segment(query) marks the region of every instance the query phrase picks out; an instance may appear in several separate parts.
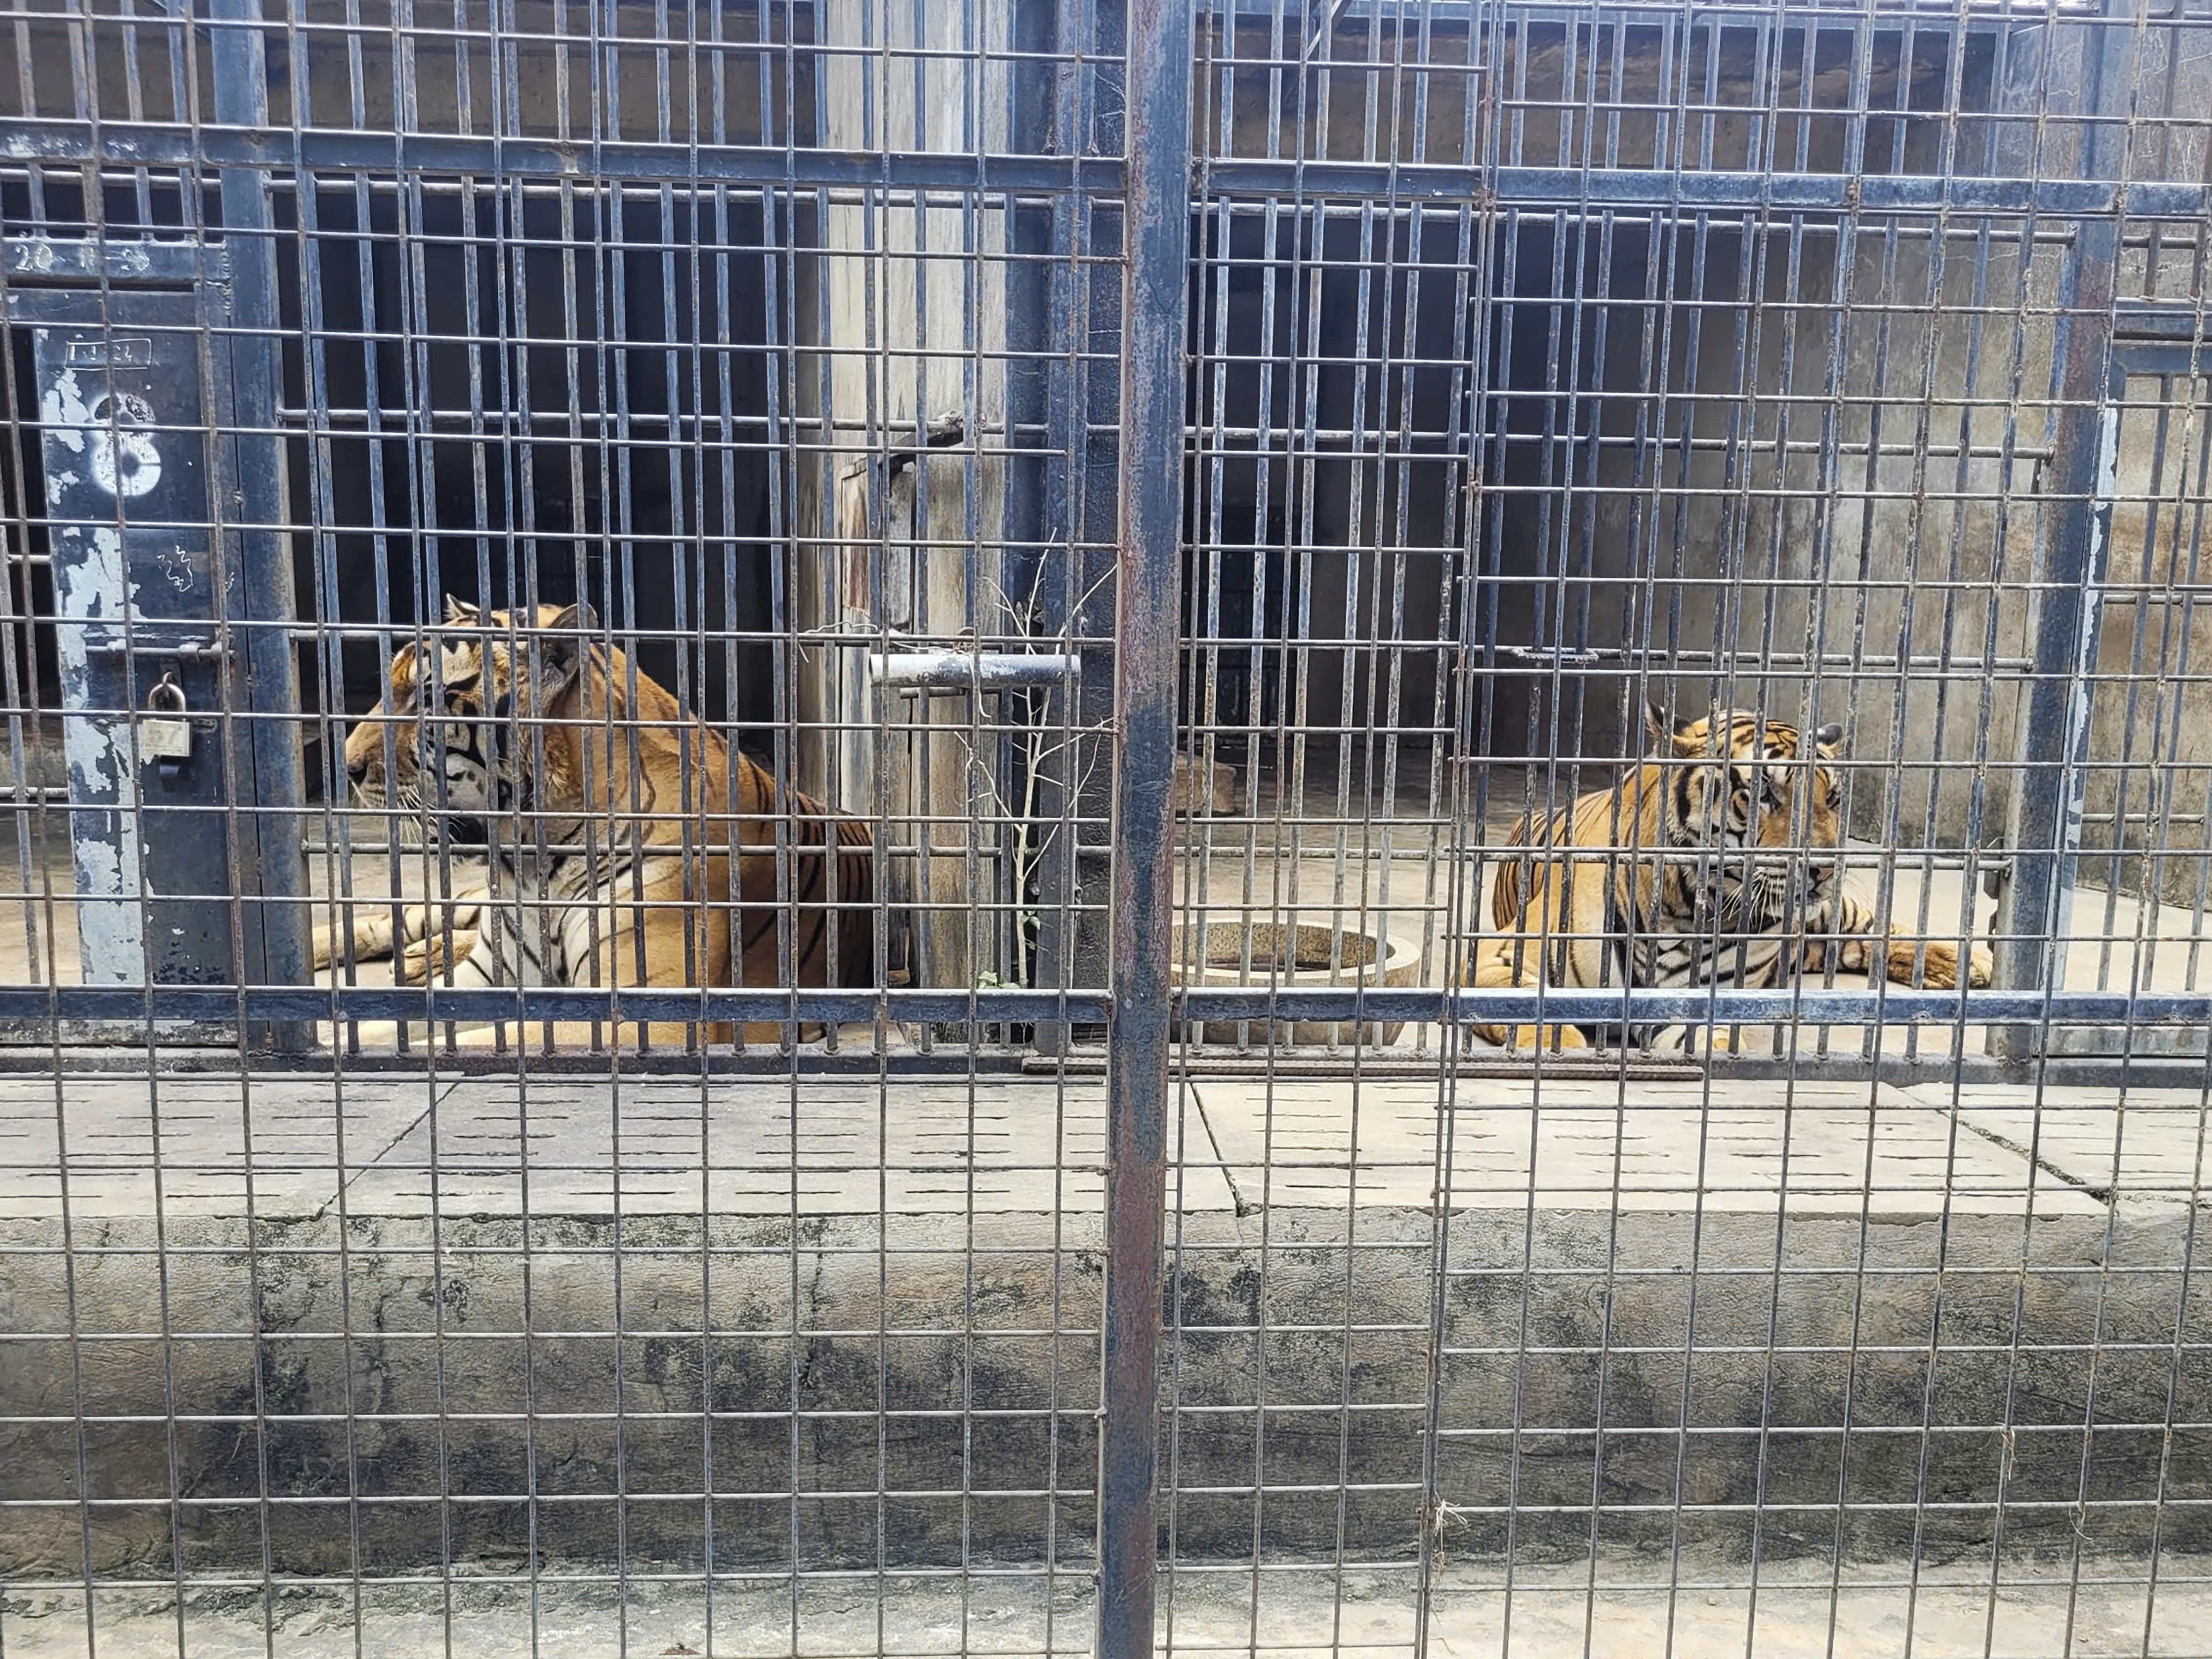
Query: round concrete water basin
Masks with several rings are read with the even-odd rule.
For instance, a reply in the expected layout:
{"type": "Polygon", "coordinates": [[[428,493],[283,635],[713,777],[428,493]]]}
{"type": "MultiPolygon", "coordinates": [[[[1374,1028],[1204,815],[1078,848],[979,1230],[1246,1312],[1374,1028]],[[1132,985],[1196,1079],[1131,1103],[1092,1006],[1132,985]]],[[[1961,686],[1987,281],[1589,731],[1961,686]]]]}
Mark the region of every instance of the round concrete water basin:
{"type": "MultiPolygon", "coordinates": [[[[1304,990],[1333,986],[1399,987],[1418,984],[1420,966],[1419,947],[1386,934],[1316,925],[1224,921],[1205,926],[1202,953],[1192,926],[1179,923],[1175,931],[1171,974],[1176,985],[1304,990]]],[[[1388,1044],[1398,1039],[1403,1022],[1264,1021],[1194,1023],[1188,1033],[1195,1041],[1229,1044],[1241,1040],[1255,1045],[1388,1044]]]]}

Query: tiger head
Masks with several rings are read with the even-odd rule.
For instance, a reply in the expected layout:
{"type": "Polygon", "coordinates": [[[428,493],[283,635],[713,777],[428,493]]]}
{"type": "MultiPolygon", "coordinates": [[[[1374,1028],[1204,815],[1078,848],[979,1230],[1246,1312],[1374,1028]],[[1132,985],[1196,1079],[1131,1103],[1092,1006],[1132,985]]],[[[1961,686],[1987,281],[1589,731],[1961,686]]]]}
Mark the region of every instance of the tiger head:
{"type": "Polygon", "coordinates": [[[1665,772],[1665,841],[1684,851],[1720,855],[1705,866],[1722,911],[1756,929],[1778,926],[1791,917],[1818,920],[1833,901],[1842,834],[1840,783],[1833,764],[1844,730],[1833,723],[1814,730],[1809,744],[1799,729],[1741,710],[1717,710],[1704,718],[1678,727],[1655,707],[1646,710],[1652,754],[1665,772]]]}
{"type": "MultiPolygon", "coordinates": [[[[489,612],[449,597],[443,625],[394,651],[385,697],[351,726],[343,750],[355,802],[369,808],[398,808],[401,833],[412,840],[435,828],[478,829],[488,814],[514,805],[511,776],[534,759],[520,752],[512,735],[523,719],[558,719],[568,708],[595,654],[588,640],[599,625],[589,607],[538,606],[525,623],[516,611],[489,612]]],[[[557,750],[562,739],[560,727],[544,727],[546,745],[557,750]]],[[[544,757],[550,770],[562,771],[558,754],[544,757]]]]}

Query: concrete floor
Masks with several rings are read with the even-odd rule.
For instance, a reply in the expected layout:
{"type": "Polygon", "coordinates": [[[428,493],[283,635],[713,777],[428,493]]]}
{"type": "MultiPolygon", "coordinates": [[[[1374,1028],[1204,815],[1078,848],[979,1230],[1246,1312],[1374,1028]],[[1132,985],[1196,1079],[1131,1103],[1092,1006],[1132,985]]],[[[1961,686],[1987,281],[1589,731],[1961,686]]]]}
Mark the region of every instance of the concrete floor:
{"type": "MultiPolygon", "coordinates": [[[[1051,1217],[1072,1240],[1098,1236],[1105,1099],[1100,1081],[796,1079],[533,1076],[226,1075],[0,1077],[0,1221],[106,1218],[256,1215],[394,1215],[472,1214],[726,1214],[741,1215],[1051,1217]]],[[[2204,1096],[2187,1090],[2111,1089],[1895,1087],[1858,1081],[1516,1080],[1486,1076],[1441,1081],[1195,1078],[1177,1091],[1173,1201],[1186,1214],[1247,1219],[1266,1208],[1426,1213],[1443,1174],[1453,1208],[1742,1212],[1759,1214],[2101,1217],[2115,1192],[2136,1207],[2185,1213],[2201,1175],[2204,1096]],[[1441,1126],[1449,1123],[1449,1158],[1439,1165],[1441,1126]]]]}
{"type": "MultiPolygon", "coordinates": [[[[1223,821],[1186,829],[1174,875],[1177,906],[1191,923],[1289,921],[1386,934],[1413,948],[1423,961],[1418,984],[1439,984],[1451,930],[1489,927],[1488,890],[1498,863],[1472,850],[1454,856],[1449,826],[1409,800],[1395,820],[1372,827],[1327,821],[1337,813],[1333,796],[1316,796],[1302,821],[1223,821]]],[[[2072,899],[2063,981],[2072,989],[2183,990],[2212,989],[2212,914],[2081,887],[2072,899]]],[[[32,859],[33,892],[27,901],[12,823],[0,814],[0,984],[75,984],[79,966],[70,859],[60,816],[32,859]]],[[[1893,864],[1891,907],[1899,936],[1956,937],[1960,914],[1971,914],[1976,937],[1987,936],[1996,902],[1978,893],[1962,913],[1962,873],[1923,868],[1914,855],[1900,855],[1893,864]]],[[[358,855],[350,886],[356,901],[369,908],[419,896],[440,880],[434,856],[413,849],[400,857],[396,884],[392,860],[382,853],[358,855]]],[[[1854,842],[1846,853],[1846,881],[1869,903],[1878,896],[1883,857],[1878,849],[1854,842]]],[[[355,969],[355,984],[389,984],[388,965],[369,961],[355,969]]],[[[333,887],[328,859],[311,863],[311,887],[320,899],[333,887]]],[[[455,884],[467,881],[471,866],[458,858],[450,866],[455,884]]],[[[315,921],[326,925],[346,912],[319,905],[315,921]]],[[[1492,827],[1493,845],[1507,826],[1492,827]]]]}

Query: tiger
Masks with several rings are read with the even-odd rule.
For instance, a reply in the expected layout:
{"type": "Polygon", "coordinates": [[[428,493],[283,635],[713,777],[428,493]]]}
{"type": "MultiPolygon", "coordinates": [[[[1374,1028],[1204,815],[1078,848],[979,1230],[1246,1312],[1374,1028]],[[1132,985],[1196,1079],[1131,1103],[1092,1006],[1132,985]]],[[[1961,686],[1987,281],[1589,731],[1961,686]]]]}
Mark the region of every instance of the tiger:
{"type": "MultiPolygon", "coordinates": [[[[343,751],[353,797],[362,807],[406,813],[438,839],[474,825],[488,847],[483,879],[435,903],[360,911],[345,936],[357,959],[400,953],[395,977],[471,989],[500,986],[781,987],[781,949],[789,943],[799,986],[828,985],[833,965],[845,983],[866,983],[873,970],[873,839],[868,826],[787,787],[684,710],[672,694],[595,637],[599,625],[589,606],[535,607],[525,644],[516,615],[448,600],[444,627],[394,652],[385,698],[349,730],[343,751]],[[779,894],[778,824],[783,826],[785,887],[779,894]]],[[[664,1021],[644,1027],[647,1041],[681,1044],[688,1027],[664,1021]]],[[[319,928],[313,951],[319,969],[339,955],[338,935],[319,928]]],[[[775,1042],[779,1025],[746,1022],[745,1042],[775,1042]]],[[[732,1041],[729,1022],[708,1023],[706,1042],[732,1041]]]]}
{"type": "MultiPolygon", "coordinates": [[[[1524,816],[1508,845],[1538,851],[1504,861],[1491,890],[1495,933],[1479,942],[1471,979],[1477,988],[1774,988],[1826,968],[1866,974],[1880,954],[1889,980],[1950,990],[1959,985],[1959,951],[1943,942],[1888,941],[1888,922],[1838,881],[1841,793],[1835,766],[1843,728],[1825,724],[1809,734],[1751,711],[1723,708],[1681,726],[1647,708],[1648,758],[1613,787],[1589,791],[1553,813],[1524,816]]],[[[1574,1026],[1474,1026],[1474,1034],[1498,1046],[1589,1048],[1595,1033],[1574,1026]]],[[[1621,1032],[1636,1046],[1690,1050],[1731,1048],[1728,1035],[1700,1026],[1671,1025],[1621,1032]]],[[[1974,989],[1991,983],[1993,957],[1978,943],[1969,952],[1967,978],[1974,989]]]]}

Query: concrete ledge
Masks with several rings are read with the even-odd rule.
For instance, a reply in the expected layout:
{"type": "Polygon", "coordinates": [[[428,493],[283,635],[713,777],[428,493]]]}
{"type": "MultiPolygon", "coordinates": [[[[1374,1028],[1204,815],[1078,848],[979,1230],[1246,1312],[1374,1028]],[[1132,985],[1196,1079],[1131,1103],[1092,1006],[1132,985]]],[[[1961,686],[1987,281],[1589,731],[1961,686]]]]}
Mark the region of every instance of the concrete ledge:
{"type": "MultiPolygon", "coordinates": [[[[1766,1566],[1758,1574],[1698,1552],[1658,1559],[1608,1551],[1571,1566],[1499,1565],[1448,1555],[1425,1578],[1415,1565],[1343,1571],[1183,1568],[1162,1578],[1159,1632],[1180,1650],[1243,1652],[1264,1659],[1331,1651],[1370,1656],[1509,1653],[1527,1659],[1644,1659],[1654,1654],[1758,1654],[1760,1659],[1903,1659],[1906,1656],[2197,1655],[2212,1616],[2204,1559],[2169,1556],[2159,1577],[2054,1566],[1832,1573],[1810,1563],[1766,1566]]],[[[1088,1574],[1079,1567],[1000,1569],[927,1576],[892,1570],[799,1581],[726,1573],[696,1582],[611,1581],[602,1571],[554,1560],[538,1574],[461,1572],[441,1583],[206,1587],[177,1598],[160,1590],[104,1595],[91,1621],[80,1597],[43,1591],[11,1597],[0,1614],[13,1659],[173,1658],[179,1651],[242,1656],[280,1651],[289,1659],[396,1659],[450,1651],[480,1659],[603,1659],[611,1653],[732,1659],[837,1659],[837,1656],[1079,1656],[1091,1652],[1097,1606],[1088,1574]]]]}
{"type": "MultiPolygon", "coordinates": [[[[691,1573],[715,1565],[777,1571],[1087,1559],[1101,1300],[1100,1091],[1037,1083],[601,1082],[105,1079],[4,1085],[0,1296],[0,1568],[14,1578],[252,1573],[371,1576],[624,1554],[632,1571],[691,1573]]],[[[1575,1560],[1603,1546],[1766,1559],[2142,1553],[2212,1546],[2212,1393],[2202,1276],[2188,1280],[2197,1100],[1960,1099],[1852,1084],[1559,1086],[1481,1081],[1441,1112],[1435,1083],[1193,1083],[1180,1099],[1164,1395],[1174,1547],[1188,1558],[1408,1559],[1429,1525],[1469,1559],[1575,1560]],[[1433,1420],[1437,1507],[1424,1496],[1424,1432],[1433,1420]]]]}

